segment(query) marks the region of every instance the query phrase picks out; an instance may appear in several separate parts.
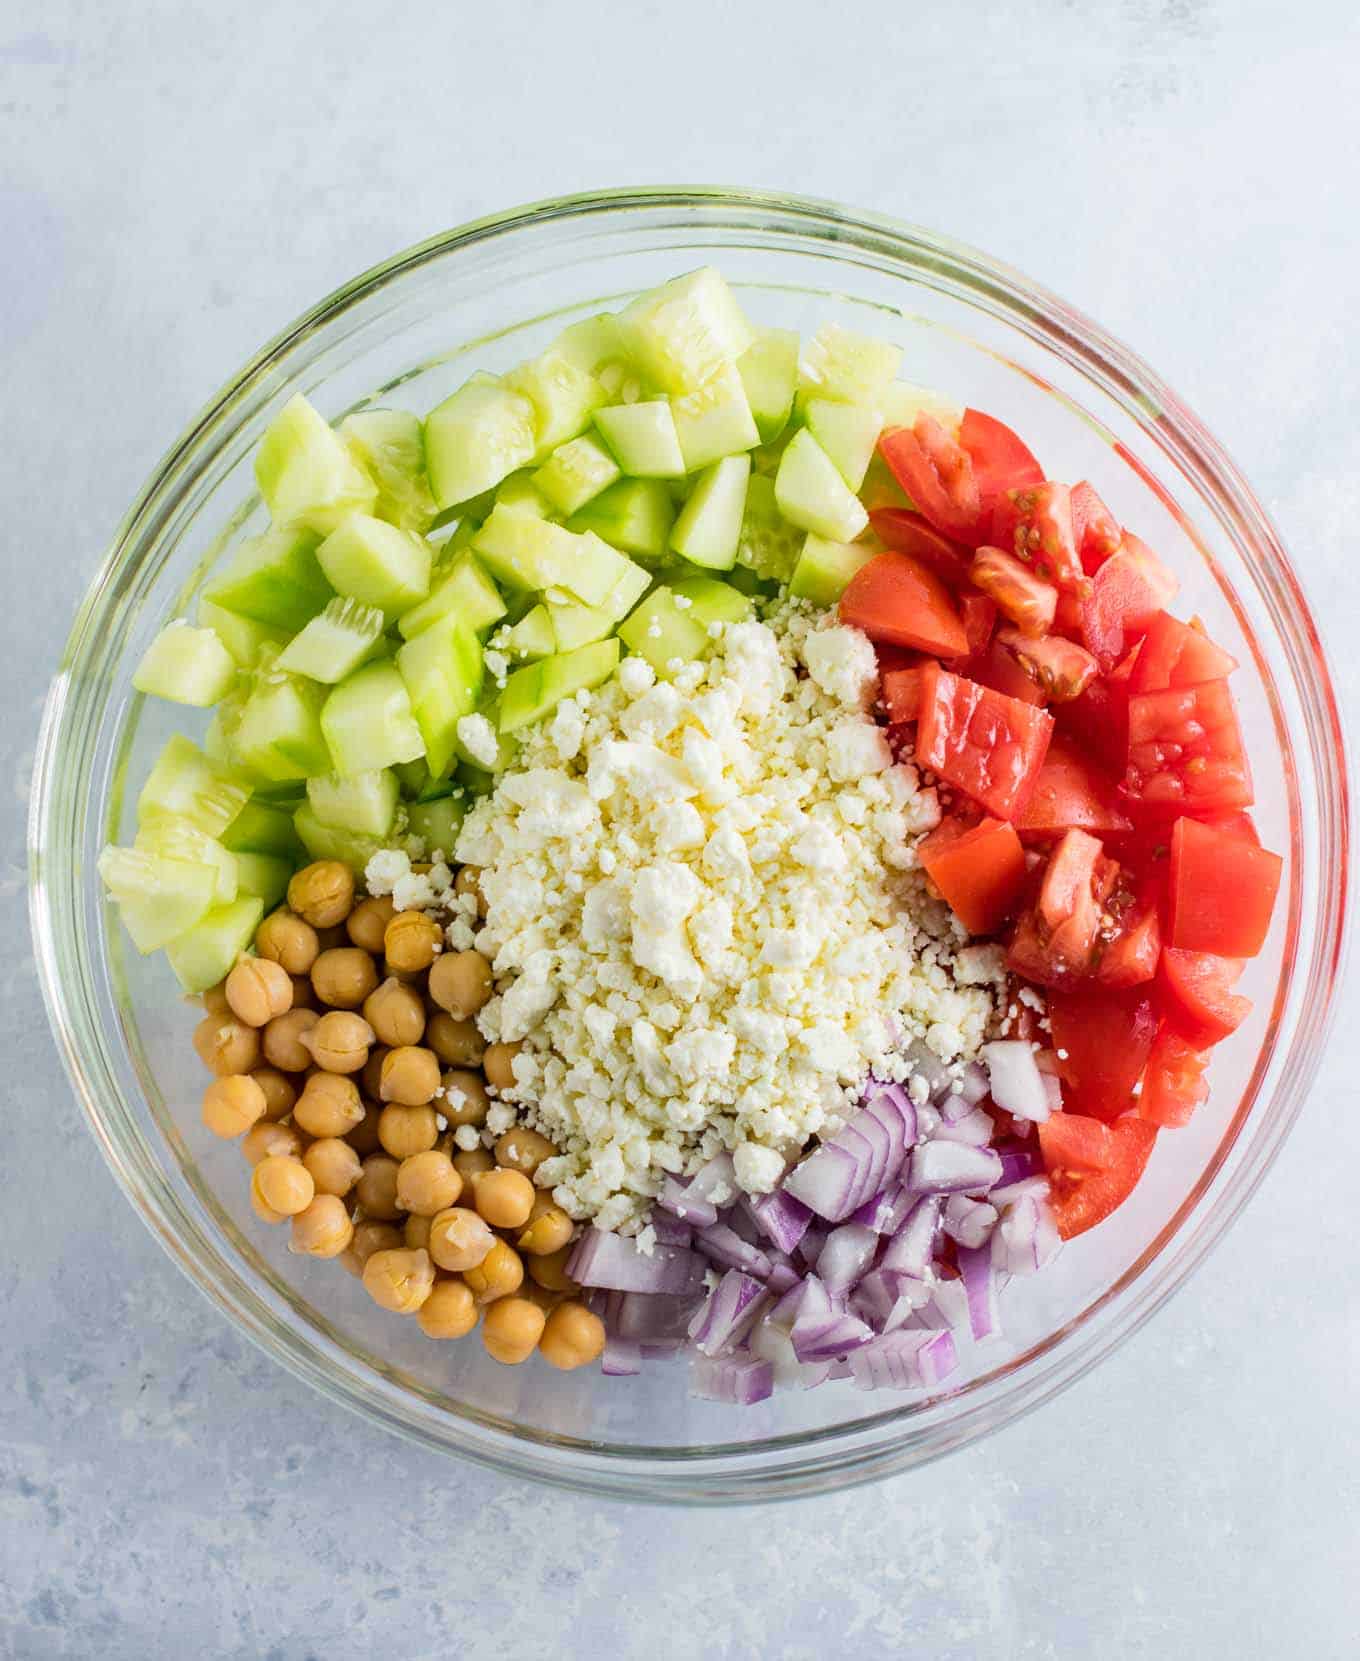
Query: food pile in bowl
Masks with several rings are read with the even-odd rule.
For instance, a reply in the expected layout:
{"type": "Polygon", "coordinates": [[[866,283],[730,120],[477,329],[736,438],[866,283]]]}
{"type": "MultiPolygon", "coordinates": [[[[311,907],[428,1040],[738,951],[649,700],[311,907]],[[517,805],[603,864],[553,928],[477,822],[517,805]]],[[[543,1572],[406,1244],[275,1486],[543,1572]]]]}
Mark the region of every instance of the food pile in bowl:
{"type": "Polygon", "coordinates": [[[1266,939],[1282,866],[1253,830],[1251,774],[1229,684],[1235,661],[1173,607],[1177,577],[1081,483],[1059,484],[1000,420],[901,379],[898,347],[827,323],[806,340],[747,318],[719,273],[707,267],[566,330],[548,350],[499,378],[479,373],[427,415],[369,407],[333,427],[296,395],[264,434],[255,469],[272,528],[229,552],[186,619],[164,628],[137,669],[139,691],[214,713],[202,744],[175,735],[141,786],[134,846],[105,850],[100,874],[138,951],[160,951],[206,1011],[191,1040],[210,1072],[203,1122],[243,1147],[254,1211],[302,1253],[339,1260],[374,1300],[439,1341],[478,1335],[496,1361],[634,1374],[683,1353],[696,1395],[741,1404],[841,1377],[866,1390],[946,1388],[966,1348],[1000,1332],[999,1305],[1133,1192],[1160,1130],[1184,1124],[1207,1097],[1209,1053],[1248,1013],[1233,983],[1266,939]]]}

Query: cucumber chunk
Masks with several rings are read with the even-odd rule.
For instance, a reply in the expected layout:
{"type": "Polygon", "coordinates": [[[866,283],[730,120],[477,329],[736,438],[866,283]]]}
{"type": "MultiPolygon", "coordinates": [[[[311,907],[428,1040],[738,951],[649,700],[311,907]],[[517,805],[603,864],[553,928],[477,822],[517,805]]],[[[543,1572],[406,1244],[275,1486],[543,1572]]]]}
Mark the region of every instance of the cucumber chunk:
{"type": "Polygon", "coordinates": [[[223,573],[204,590],[203,599],[213,605],[290,634],[300,630],[335,595],[316,558],[317,536],[306,528],[274,529],[246,541],[229,561],[223,573]]]}
{"type": "Polygon", "coordinates": [[[236,897],[239,879],[237,856],[215,839],[207,835],[186,819],[168,815],[158,815],[138,830],[134,842],[135,850],[177,861],[205,865],[215,872],[215,886],[212,901],[214,905],[230,903],[236,897]]]}
{"type": "Polygon", "coordinates": [[[389,768],[346,776],[330,775],[310,779],[307,784],[307,799],[318,821],[328,827],[351,829],[362,834],[383,837],[389,833],[395,819],[399,790],[397,777],[389,768]]]}
{"type": "Polygon", "coordinates": [[[570,518],[567,529],[579,532],[592,531],[613,547],[641,559],[658,560],[665,556],[676,511],[665,483],[656,480],[624,479],[606,489],[570,518]]]}
{"type": "Polygon", "coordinates": [[[847,485],[854,492],[860,488],[873,455],[883,423],[880,410],[875,406],[841,402],[819,398],[809,398],[804,405],[804,416],[807,428],[833,462],[847,485]]]}
{"type": "Polygon", "coordinates": [[[767,329],[758,332],[754,341],[742,355],[737,364],[761,443],[768,444],[784,430],[792,411],[798,376],[799,338],[795,330],[767,329]]]}
{"type": "Polygon", "coordinates": [[[765,581],[787,582],[803,542],[803,533],[784,519],[777,504],[774,479],[766,475],[752,474],[747,487],[735,569],[746,569],[765,581]]]}
{"type": "Polygon", "coordinates": [[[692,474],[721,459],[748,451],[759,444],[760,437],[741,377],[736,366],[729,363],[700,388],[671,400],[671,409],[686,472],[692,474]]]}
{"type": "Polygon", "coordinates": [[[783,455],[775,480],[775,496],[780,511],[790,523],[832,540],[852,541],[868,524],[867,513],[858,499],[845,483],[834,464],[807,429],[796,433],[783,455]]]}
{"type": "Polygon", "coordinates": [[[376,408],[351,414],[342,421],[338,431],[351,453],[377,484],[378,495],[373,511],[378,518],[406,530],[423,533],[435,517],[436,509],[425,472],[423,435],[420,419],[409,411],[386,408],[376,408]]]}
{"type": "Polygon", "coordinates": [[[208,708],[228,693],[237,673],[237,663],[213,629],[193,626],[181,618],[163,628],[141,659],[132,679],[136,690],[188,706],[208,708]]]}
{"type": "Polygon", "coordinates": [[[323,612],[309,621],[277,658],[276,667],[283,672],[300,675],[325,684],[336,684],[361,665],[369,656],[383,634],[384,611],[351,598],[337,598],[328,603],[323,612]]]}
{"type": "Polygon", "coordinates": [[[644,376],[668,394],[682,395],[703,385],[728,363],[734,363],[752,343],[753,332],[724,279],[715,268],[706,267],[670,281],[634,300],[618,317],[618,327],[626,352],[644,376]]]}
{"type": "Polygon", "coordinates": [[[408,827],[411,834],[423,839],[428,853],[440,851],[451,857],[466,810],[466,801],[463,793],[447,795],[431,801],[412,803],[407,807],[408,827]]]}
{"type": "Polygon", "coordinates": [[[750,456],[742,454],[726,456],[701,473],[673,528],[670,543],[673,550],[692,563],[717,570],[730,569],[736,560],[741,534],[750,469],[750,456]]]}
{"type": "Polygon", "coordinates": [[[880,339],[864,336],[833,323],[826,323],[806,343],[799,366],[799,390],[808,396],[873,405],[881,403],[886,390],[896,377],[902,356],[901,348],[880,339]]]}
{"type": "Polygon", "coordinates": [[[613,638],[592,643],[571,652],[552,656],[518,670],[509,676],[500,699],[499,731],[506,734],[543,718],[565,698],[602,684],[616,671],[620,653],[619,640],[613,638]]]}
{"type": "Polygon", "coordinates": [[[743,622],[752,615],[752,602],[729,584],[710,577],[694,576],[653,590],[617,632],[629,650],[647,660],[662,678],[674,672],[672,666],[704,657],[715,642],[709,632],[711,624],[743,622]]]}
{"type": "Polygon", "coordinates": [[[455,615],[474,633],[481,636],[505,615],[506,607],[494,582],[475,554],[465,547],[447,564],[436,568],[428,598],[398,619],[398,631],[408,641],[445,616],[455,615]]]}
{"type": "Polygon", "coordinates": [[[167,946],[167,959],[185,991],[192,994],[200,993],[221,981],[250,946],[264,912],[264,903],[260,897],[245,896],[228,905],[211,910],[189,930],[167,946]]]}
{"type": "Polygon", "coordinates": [[[880,550],[870,545],[829,540],[809,532],[790,579],[789,592],[792,597],[807,599],[822,607],[829,607],[837,603],[853,575],[880,550]]]}
{"type": "Polygon", "coordinates": [[[467,501],[496,486],[512,472],[531,463],[536,453],[535,413],[532,401],[491,378],[472,378],[428,415],[424,426],[424,439],[427,473],[437,507],[442,510],[467,501]]]}
{"type": "Polygon", "coordinates": [[[288,861],[296,860],[302,851],[293,827],[291,811],[265,800],[251,798],[220,838],[224,847],[237,854],[257,854],[288,861]]]}
{"type": "Polygon", "coordinates": [[[240,668],[253,667],[264,648],[280,649],[288,642],[288,630],[276,629],[228,610],[201,596],[196,607],[196,620],[199,627],[212,629],[240,668]]]}
{"type": "Polygon", "coordinates": [[[313,775],[333,772],[346,776],[380,769],[419,758],[426,749],[402,675],[394,664],[386,661],[361,668],[330,692],[320,711],[320,728],[334,765],[312,769],[313,775]]]}
{"type": "Polygon", "coordinates": [[[514,626],[505,631],[502,643],[504,651],[517,659],[530,660],[550,655],[557,649],[552,620],[547,604],[539,603],[531,608],[514,626]]]}
{"type": "MultiPolygon", "coordinates": [[[[396,665],[410,699],[410,707],[422,737],[424,752],[433,776],[443,775],[454,755],[457,721],[474,710],[481,692],[484,669],[481,642],[456,616],[449,615],[405,644],[397,654],[396,665]]],[[[410,760],[405,756],[392,759],[410,760]]]]}
{"type": "Polygon", "coordinates": [[[162,947],[192,927],[210,910],[217,887],[217,872],[212,866],[139,850],[109,846],[100,855],[98,866],[104,884],[117,903],[121,920],[138,951],[144,956],[162,947]]]}
{"type": "Polygon", "coordinates": [[[209,836],[220,837],[244,809],[251,795],[247,787],[218,764],[211,762],[188,738],[175,734],[167,742],[145,782],[136,802],[139,826],[160,813],[182,817],[209,836]]]}
{"type": "Polygon", "coordinates": [[[297,866],[293,860],[261,853],[248,852],[237,855],[238,879],[238,898],[259,898],[265,911],[273,910],[284,898],[289,881],[297,866]]]}
{"type": "Polygon", "coordinates": [[[350,515],[317,549],[317,560],[335,592],[381,610],[389,622],[428,596],[433,552],[424,538],[391,525],[369,514],[350,515]]]}
{"type": "Polygon", "coordinates": [[[528,398],[534,409],[537,457],[544,458],[560,445],[576,437],[588,428],[593,410],[608,402],[608,394],[592,374],[560,352],[550,350],[522,364],[503,377],[503,385],[528,398]]]}
{"type": "Polygon", "coordinates": [[[680,478],[687,470],[670,405],[663,400],[639,403],[612,405],[594,410],[594,422],[623,474],[634,477],[657,478],[680,478]]]}
{"type": "Polygon", "coordinates": [[[384,843],[379,839],[341,828],[322,826],[308,802],[304,802],[295,810],[294,821],[296,832],[310,860],[335,859],[349,866],[361,877],[372,855],[383,849],[384,843]]]}
{"type": "Polygon", "coordinates": [[[607,449],[594,434],[586,433],[558,447],[547,461],[532,477],[538,489],[561,514],[572,515],[620,478],[620,469],[607,449]]]}
{"type": "Polygon", "coordinates": [[[266,430],[257,451],[253,470],[263,498],[276,525],[302,524],[324,537],[352,511],[372,512],[378,498],[378,487],[364,467],[358,463],[344,441],[300,392],[290,399],[266,430]]]}
{"type": "Polygon", "coordinates": [[[513,587],[536,592],[552,588],[561,589],[586,604],[601,604],[625,573],[629,561],[591,532],[578,534],[559,525],[497,507],[479,531],[473,546],[495,578],[513,587]]]}
{"type": "Polygon", "coordinates": [[[245,701],[226,735],[232,750],[245,766],[267,781],[278,783],[302,779],[333,770],[320,718],[326,693],[320,685],[302,678],[273,672],[257,677],[257,683],[245,701]]]}

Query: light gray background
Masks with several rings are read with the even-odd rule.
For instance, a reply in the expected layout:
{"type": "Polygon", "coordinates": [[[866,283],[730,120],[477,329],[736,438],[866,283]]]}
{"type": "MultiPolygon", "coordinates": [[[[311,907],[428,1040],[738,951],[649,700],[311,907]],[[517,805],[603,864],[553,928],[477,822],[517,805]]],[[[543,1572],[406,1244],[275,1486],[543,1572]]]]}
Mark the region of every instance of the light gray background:
{"type": "Polygon", "coordinates": [[[264,338],[342,279],[428,233],[510,203],[599,184],[686,180],[783,186],[901,215],[975,242],[1043,280],[1139,347],[1224,439],[1277,515],[1324,618],[1353,712],[1360,667],[1348,627],[1360,602],[1356,158],[1360,151],[1360,40],[1348,0],[1033,0],[948,5],[892,0],[576,5],[505,0],[417,5],[0,0],[0,678],[0,872],[5,950],[0,966],[0,1655],[33,1658],[446,1656],[815,1657],[838,1652],[966,1657],[1353,1657],[1360,1647],[1355,1168],[1360,1164],[1355,993],[1301,1126],[1248,1213],[1197,1280],[1114,1360],[1038,1415],[927,1471],[854,1495],[753,1513],[653,1513],[539,1491],[422,1455],[330,1408],[236,1337],[162,1257],[114,1186],[79,1118],[47,1035],[28,954],[23,876],[26,781],[39,705],[76,601],[129,499],[187,417],[264,338]]]}

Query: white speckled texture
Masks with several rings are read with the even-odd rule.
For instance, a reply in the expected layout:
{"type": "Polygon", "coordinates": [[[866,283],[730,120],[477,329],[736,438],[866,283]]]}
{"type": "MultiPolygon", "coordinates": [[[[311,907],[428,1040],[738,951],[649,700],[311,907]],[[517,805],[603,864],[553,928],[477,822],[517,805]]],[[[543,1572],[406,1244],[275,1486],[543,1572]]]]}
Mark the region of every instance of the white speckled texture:
{"type": "MultiPolygon", "coordinates": [[[[971,1658],[1351,1657],[1357,1654],[1360,1464],[1354,1382],[1360,1369],[1354,1182],[1320,1201],[1316,1181],[1360,1164],[1355,992],[1299,1131],[1246,1216],[1193,1284],[1115,1359],[1051,1406],[974,1450],[873,1491],[751,1514],[650,1513],[537,1491],[422,1455],[330,1408],[236,1337],[164,1259],[117,1190],[70,1100],[32,984],[23,891],[23,805],[39,702],[77,599],[127,501],[186,418],[264,337],[342,279],[431,231],[512,202],[600,183],[694,179],[785,186],[904,215],[980,244],[1048,283],[1140,348],[1224,439],[1277,515],[1337,645],[1360,605],[1354,530],[1360,493],[1355,156],[1360,150],[1360,37],[1346,0],[974,0],[969,6],[866,0],[855,6],[487,3],[438,6],[11,0],[0,8],[0,548],[9,602],[0,613],[6,719],[0,726],[3,1073],[0,1232],[0,1657],[89,1658],[434,1656],[821,1657],[831,1652],[971,1658]]],[[[1337,670],[1352,713],[1360,690],[1360,657],[1345,643],[1337,670]]]]}

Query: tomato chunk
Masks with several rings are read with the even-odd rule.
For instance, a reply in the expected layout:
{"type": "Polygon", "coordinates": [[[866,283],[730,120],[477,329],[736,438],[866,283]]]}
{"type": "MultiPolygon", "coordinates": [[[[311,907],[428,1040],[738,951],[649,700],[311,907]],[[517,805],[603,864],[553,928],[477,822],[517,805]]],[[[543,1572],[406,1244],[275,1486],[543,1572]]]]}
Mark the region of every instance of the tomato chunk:
{"type": "Polygon", "coordinates": [[[917,665],[891,670],[883,674],[881,681],[881,700],[890,724],[894,725],[916,721],[920,713],[921,668],[917,665]]]}
{"type": "Polygon", "coordinates": [[[1081,1174],[1109,1169],[1115,1157],[1115,1143],[1110,1127],[1100,1120],[1084,1115],[1056,1111],[1038,1125],[1038,1137],[1046,1170],[1050,1173],[1061,1172],[1081,1174]]]}
{"type": "Polygon", "coordinates": [[[1004,629],[998,631],[997,639],[1014,653],[1021,666],[1050,701],[1063,704],[1079,697],[1098,675],[1099,665],[1092,655],[1074,642],[1055,636],[1031,637],[1016,630],[1004,629]]]}
{"type": "Polygon", "coordinates": [[[1042,468],[1022,440],[1007,426],[983,412],[968,407],[964,413],[958,436],[959,445],[968,453],[980,494],[984,501],[1010,489],[1040,484],[1044,479],[1042,468]]]}
{"type": "Polygon", "coordinates": [[[1060,733],[1053,737],[1028,803],[1015,821],[1020,833],[1033,836],[1058,836],[1071,829],[1081,829],[1099,835],[1129,831],[1132,822],[1119,810],[1115,783],[1081,748],[1060,733]]]}
{"type": "Polygon", "coordinates": [[[1129,738],[1128,765],[1124,786],[1129,795],[1151,806],[1192,814],[1248,807],[1253,800],[1251,776],[1232,695],[1224,681],[1217,680],[1196,685],[1132,695],[1129,701],[1129,738]]]}
{"type": "Polygon", "coordinates": [[[1129,677],[1130,693],[1141,693],[1226,678],[1237,666],[1236,660],[1199,630],[1162,611],[1152,618],[1129,677]]]}
{"type": "Polygon", "coordinates": [[[1169,947],[1162,952],[1159,980],[1168,1022],[1197,1049],[1206,1049],[1232,1034],[1251,1010],[1251,1000],[1230,990],[1244,968],[1243,960],[1169,947]]]}
{"type": "Polygon", "coordinates": [[[1139,1118],[1127,1116],[1112,1127],[1111,1164],[1103,1170],[1083,1175],[1062,1171],[1050,1175],[1049,1207],[1060,1235],[1065,1240],[1072,1239],[1101,1222],[1124,1202],[1142,1177],[1155,1144],[1157,1127],[1139,1118]]]}
{"type": "Polygon", "coordinates": [[[1182,817],[1176,822],[1171,835],[1169,940],[1172,947],[1236,958],[1250,958],[1260,952],[1268,932],[1283,868],[1280,856],[1227,832],[1182,817]]]}
{"type": "Polygon", "coordinates": [[[917,736],[917,758],[920,764],[973,798],[993,816],[1009,820],[1023,808],[1036,780],[1051,738],[1052,718],[1042,711],[928,663],[922,669],[920,714],[917,736]]]}
{"type": "Polygon", "coordinates": [[[1071,488],[1071,507],[1074,535],[1083,567],[1091,575],[1118,549],[1121,539],[1119,526],[1089,482],[1083,481],[1071,488]]]}
{"type": "Polygon", "coordinates": [[[969,561],[968,552],[936,530],[919,514],[901,508],[880,508],[869,511],[872,528],[887,548],[910,555],[932,570],[951,588],[957,588],[967,580],[969,561]]]}
{"type": "Polygon", "coordinates": [[[1024,850],[1012,825],[992,817],[970,827],[957,819],[948,818],[918,845],[918,853],[922,866],[947,903],[972,934],[993,934],[1013,915],[1023,892],[1027,875],[1024,850]]]}
{"type": "Polygon", "coordinates": [[[840,600],[840,620],[859,628],[873,640],[881,640],[944,657],[960,656],[967,650],[967,639],[958,612],[946,587],[932,571],[907,554],[889,551],[871,558],[851,579],[840,600]]]}
{"type": "Polygon", "coordinates": [[[1124,654],[1130,644],[1145,633],[1156,614],[1168,605],[1179,587],[1178,580],[1147,546],[1130,533],[1125,534],[1118,551],[1102,563],[1094,576],[1082,610],[1083,643],[1106,667],[1114,665],[1124,654]]]}
{"type": "Polygon", "coordinates": [[[891,428],[880,437],[879,450],[891,473],[927,521],[944,536],[970,544],[975,542],[981,502],[969,455],[934,418],[924,413],[918,416],[912,428],[891,428]]]}
{"type": "Polygon", "coordinates": [[[1064,1085],[1065,1107],[1112,1123],[1131,1106],[1133,1090],[1145,1067],[1159,1026],[1155,1000],[1145,987],[1117,991],[1088,983],[1049,995],[1049,1014],[1053,1040],[1064,1085]]]}
{"type": "Polygon", "coordinates": [[[993,541],[1032,568],[1038,577],[1063,589],[1084,593],[1090,585],[1081,563],[1074,532],[1070,487],[1051,481],[1007,492],[996,505],[990,517],[993,541]]]}
{"type": "Polygon", "coordinates": [[[1138,1117],[1160,1127],[1173,1128],[1185,1125],[1208,1097],[1208,1085],[1203,1077],[1209,1058],[1170,1027],[1165,1026],[1159,1031],[1149,1058],[1137,1107],[1138,1117]]]}
{"type": "Polygon", "coordinates": [[[1027,635],[1042,635],[1052,626],[1058,595],[1054,586],[1036,576],[1032,568],[1013,555],[997,548],[984,545],[976,551],[969,574],[973,585],[992,599],[999,610],[1027,635]]]}

